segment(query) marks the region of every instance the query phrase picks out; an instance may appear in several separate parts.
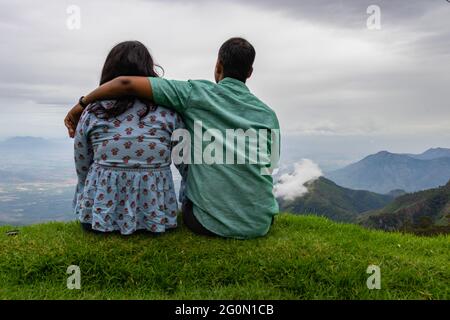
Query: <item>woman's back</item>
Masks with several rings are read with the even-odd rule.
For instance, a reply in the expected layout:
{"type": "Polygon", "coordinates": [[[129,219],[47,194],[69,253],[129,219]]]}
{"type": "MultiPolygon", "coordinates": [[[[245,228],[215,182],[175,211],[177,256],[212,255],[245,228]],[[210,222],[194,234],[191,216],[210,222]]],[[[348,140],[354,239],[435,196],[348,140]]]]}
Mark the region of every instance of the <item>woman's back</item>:
{"type": "MultiPolygon", "coordinates": [[[[170,169],[171,159],[171,136],[173,131],[183,125],[177,113],[161,107],[154,107],[145,115],[148,109],[144,103],[136,100],[132,106],[118,116],[105,119],[93,112],[94,106],[88,106],[79,123],[75,139],[75,159],[79,183],[78,183],[75,201],[75,211],[83,224],[88,224],[95,230],[106,232],[119,230],[122,234],[129,234],[141,229],[157,232],[163,232],[167,229],[176,227],[176,217],[177,205],[172,176],[170,169]]],[[[107,109],[114,105],[115,101],[102,101],[101,107],[107,109]]]]}
{"type": "MultiPolygon", "coordinates": [[[[141,118],[146,111],[145,105],[137,99],[133,106],[121,115],[110,119],[102,119],[91,113],[85,121],[88,121],[89,139],[94,151],[94,162],[102,165],[127,168],[157,168],[163,166],[169,166],[171,162],[171,136],[173,131],[180,126],[181,122],[178,114],[165,108],[159,106],[151,109],[147,115],[141,118]]],[[[103,101],[102,103],[106,108],[115,101],[103,101]]]]}

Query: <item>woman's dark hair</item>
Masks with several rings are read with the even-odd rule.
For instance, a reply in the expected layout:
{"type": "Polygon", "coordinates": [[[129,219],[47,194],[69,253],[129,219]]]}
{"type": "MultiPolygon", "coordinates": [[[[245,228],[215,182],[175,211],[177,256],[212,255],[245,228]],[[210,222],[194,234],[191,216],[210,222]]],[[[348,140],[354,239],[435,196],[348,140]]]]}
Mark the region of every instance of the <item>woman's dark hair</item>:
{"type": "MultiPolygon", "coordinates": [[[[126,41],[118,44],[111,49],[105,61],[102,71],[100,82],[101,85],[119,76],[135,76],[158,77],[154,67],[160,67],[155,64],[151,55],[147,48],[140,41],[126,41]]],[[[132,107],[137,97],[123,97],[116,100],[113,106],[106,108],[99,103],[94,103],[89,110],[94,113],[97,117],[105,119],[116,117],[123,113],[127,110],[132,107]]],[[[146,102],[146,112],[140,115],[141,118],[147,115],[150,109],[154,107],[151,103],[146,102]]]]}

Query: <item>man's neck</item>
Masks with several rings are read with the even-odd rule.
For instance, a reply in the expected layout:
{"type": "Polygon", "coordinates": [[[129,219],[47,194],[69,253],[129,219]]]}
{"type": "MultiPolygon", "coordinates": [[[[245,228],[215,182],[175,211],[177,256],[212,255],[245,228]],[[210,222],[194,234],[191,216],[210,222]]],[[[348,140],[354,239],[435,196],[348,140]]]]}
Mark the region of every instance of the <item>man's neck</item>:
{"type": "Polygon", "coordinates": [[[222,76],[218,82],[220,82],[225,79],[227,78],[242,82],[242,83],[246,84],[246,80],[243,81],[243,80],[228,76],[224,76],[223,78],[222,76]]]}

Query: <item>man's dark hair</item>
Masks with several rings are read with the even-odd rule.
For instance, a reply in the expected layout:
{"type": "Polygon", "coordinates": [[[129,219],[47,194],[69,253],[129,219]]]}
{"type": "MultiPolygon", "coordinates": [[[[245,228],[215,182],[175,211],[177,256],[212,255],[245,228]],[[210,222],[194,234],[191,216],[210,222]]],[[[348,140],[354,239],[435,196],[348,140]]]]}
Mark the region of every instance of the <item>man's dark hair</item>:
{"type": "Polygon", "coordinates": [[[255,59],[255,50],[253,46],[246,40],[242,38],[236,37],[230,39],[223,43],[219,50],[219,61],[223,64],[223,69],[224,77],[228,77],[236,79],[245,82],[252,67],[253,63],[255,59]]]}

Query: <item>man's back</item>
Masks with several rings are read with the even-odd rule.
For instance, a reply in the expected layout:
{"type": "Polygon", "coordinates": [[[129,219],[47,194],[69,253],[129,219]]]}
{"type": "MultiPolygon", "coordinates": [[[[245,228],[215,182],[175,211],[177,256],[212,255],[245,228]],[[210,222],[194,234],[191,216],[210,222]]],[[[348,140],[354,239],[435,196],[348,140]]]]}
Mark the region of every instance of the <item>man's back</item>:
{"type": "Polygon", "coordinates": [[[270,147],[262,137],[265,132],[270,134],[270,130],[279,130],[279,125],[275,113],[251,93],[243,82],[230,78],[225,78],[217,84],[207,81],[170,81],[158,78],[150,78],[155,102],[173,108],[181,113],[191,137],[192,162],[189,166],[186,191],[186,195],[194,204],[193,212],[198,221],[207,229],[219,235],[238,238],[250,238],[265,235],[268,231],[273,217],[278,211],[278,206],[272,192],[273,186],[272,176],[262,174],[263,168],[267,167],[267,163],[262,163],[260,156],[266,150],[270,153],[270,147]]]}

